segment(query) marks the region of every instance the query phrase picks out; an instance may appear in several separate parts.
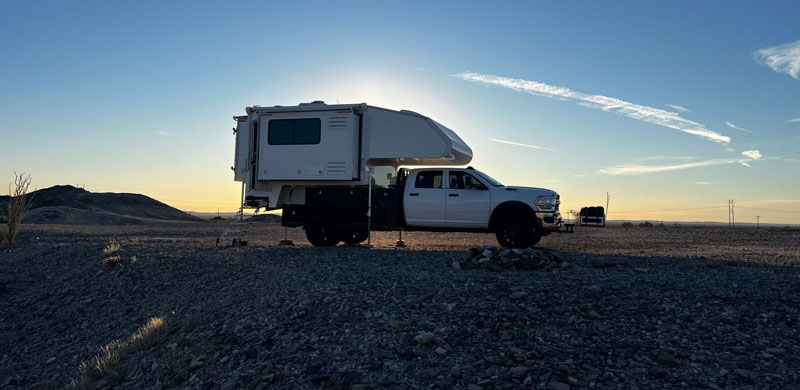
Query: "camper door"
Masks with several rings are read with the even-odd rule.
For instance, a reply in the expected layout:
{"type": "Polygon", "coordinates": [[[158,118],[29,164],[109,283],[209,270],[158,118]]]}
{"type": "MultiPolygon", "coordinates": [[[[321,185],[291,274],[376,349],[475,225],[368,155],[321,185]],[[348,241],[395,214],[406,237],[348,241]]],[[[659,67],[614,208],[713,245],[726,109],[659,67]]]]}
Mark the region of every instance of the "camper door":
{"type": "Polygon", "coordinates": [[[324,112],[298,112],[267,115],[260,118],[259,166],[258,180],[355,180],[358,176],[358,117],[351,112],[322,111],[324,112]]]}

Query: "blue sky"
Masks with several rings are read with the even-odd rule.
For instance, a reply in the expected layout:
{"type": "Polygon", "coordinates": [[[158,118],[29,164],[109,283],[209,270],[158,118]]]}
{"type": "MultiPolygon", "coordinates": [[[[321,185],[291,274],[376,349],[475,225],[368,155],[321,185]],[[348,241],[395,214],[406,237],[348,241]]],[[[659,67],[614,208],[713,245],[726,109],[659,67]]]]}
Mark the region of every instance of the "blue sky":
{"type": "Polygon", "coordinates": [[[389,2],[208,3],[196,2],[80,2],[2,3],[0,10],[0,132],[5,146],[0,157],[0,182],[10,181],[14,170],[31,173],[38,188],[65,183],[85,185],[89,190],[141,192],[187,210],[234,210],[238,205],[239,187],[229,170],[233,157],[232,117],[251,105],[285,105],[314,100],[357,102],[421,112],[457,131],[475,151],[472,165],[509,184],[550,187],[562,193],[565,209],[603,203],[606,191],[612,192],[611,218],[683,220],[727,220],[726,199],[737,198],[739,219],[800,223],[800,120],[800,84],[791,66],[799,61],[799,2],[585,2],[429,3],[389,2]],[[732,140],[727,144],[636,118],[643,108],[667,112],[732,140]],[[586,100],[515,89],[500,80],[535,83],[546,88],[561,87],[584,96],[604,96],[632,105],[633,109],[586,107],[586,100]],[[762,157],[754,160],[740,153],[757,149],[762,157]],[[539,146],[552,150],[531,148],[492,140],[539,146]]]}

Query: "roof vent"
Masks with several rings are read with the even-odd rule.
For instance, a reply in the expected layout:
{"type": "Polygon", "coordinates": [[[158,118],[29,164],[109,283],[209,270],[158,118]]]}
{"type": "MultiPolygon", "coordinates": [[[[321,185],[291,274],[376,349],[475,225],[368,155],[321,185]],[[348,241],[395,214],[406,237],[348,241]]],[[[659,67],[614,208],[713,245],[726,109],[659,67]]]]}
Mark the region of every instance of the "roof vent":
{"type": "Polygon", "coordinates": [[[324,101],[320,100],[316,100],[309,103],[300,103],[299,106],[320,105],[325,105],[324,101]]]}

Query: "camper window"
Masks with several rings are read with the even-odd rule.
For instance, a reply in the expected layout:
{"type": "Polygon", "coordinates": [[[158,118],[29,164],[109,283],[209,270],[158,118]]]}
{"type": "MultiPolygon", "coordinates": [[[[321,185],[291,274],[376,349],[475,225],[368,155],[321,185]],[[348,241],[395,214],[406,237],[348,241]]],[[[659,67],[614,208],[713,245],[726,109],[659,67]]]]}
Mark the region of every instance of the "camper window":
{"type": "Polygon", "coordinates": [[[319,118],[312,118],[310,119],[298,119],[272,120],[269,122],[268,135],[268,143],[271,145],[297,145],[320,144],[321,122],[319,118]]]}
{"type": "Polygon", "coordinates": [[[436,171],[420,171],[417,176],[415,183],[415,188],[442,188],[443,171],[438,170],[436,171]]]}

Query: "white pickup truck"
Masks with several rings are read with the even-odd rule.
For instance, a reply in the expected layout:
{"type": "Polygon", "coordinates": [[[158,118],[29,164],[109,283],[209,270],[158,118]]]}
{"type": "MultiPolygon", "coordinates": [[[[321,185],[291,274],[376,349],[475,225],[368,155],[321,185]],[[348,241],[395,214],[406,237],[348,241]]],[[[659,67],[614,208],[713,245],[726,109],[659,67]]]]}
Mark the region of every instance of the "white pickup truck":
{"type": "Polygon", "coordinates": [[[328,105],[318,101],[295,106],[247,107],[247,116],[235,116],[236,154],[233,168],[235,180],[242,181],[242,208],[283,209],[282,225],[305,228],[308,241],[316,246],[332,246],[342,242],[355,245],[367,239],[368,225],[373,230],[477,231],[495,233],[500,244],[507,247],[525,248],[536,244],[541,237],[560,228],[559,194],[549,189],[504,186],[489,176],[470,167],[462,168],[472,160],[472,150],[454,131],[431,119],[415,112],[405,110],[397,111],[361,104],[328,105]],[[413,169],[404,168],[410,166],[425,166],[413,169]]]}
{"type": "Polygon", "coordinates": [[[505,186],[485,173],[469,168],[449,168],[422,168],[410,170],[404,185],[402,202],[405,224],[410,228],[428,229],[435,228],[474,230],[494,232],[501,246],[525,248],[536,244],[541,237],[559,229],[561,222],[561,216],[559,210],[560,198],[557,193],[549,189],[505,186]]]}

